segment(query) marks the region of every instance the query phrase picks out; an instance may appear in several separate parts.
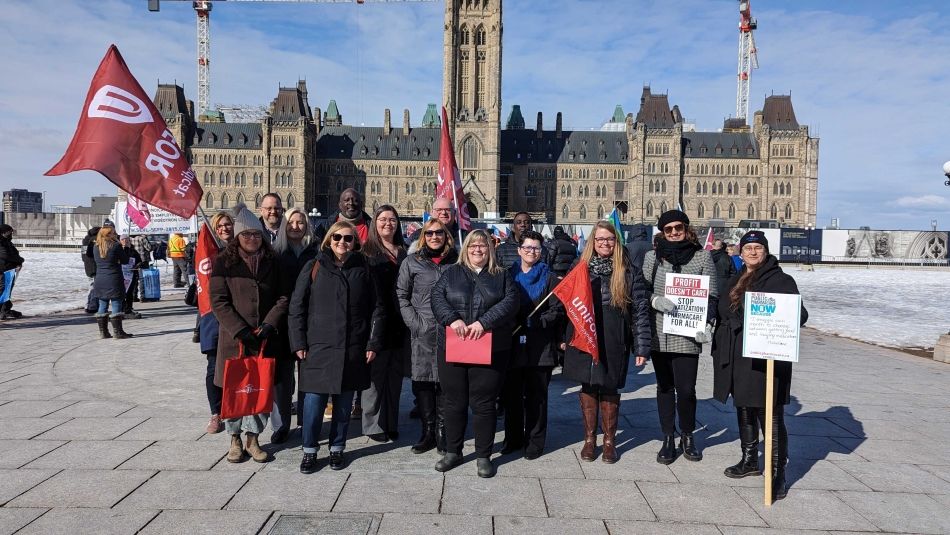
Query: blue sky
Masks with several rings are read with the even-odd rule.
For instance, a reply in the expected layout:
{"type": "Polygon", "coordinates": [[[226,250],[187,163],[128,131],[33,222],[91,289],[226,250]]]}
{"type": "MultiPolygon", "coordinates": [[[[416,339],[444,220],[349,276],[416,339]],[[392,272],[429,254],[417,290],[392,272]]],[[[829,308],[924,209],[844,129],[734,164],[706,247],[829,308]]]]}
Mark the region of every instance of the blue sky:
{"type": "MultiPolygon", "coordinates": [[[[944,187],[941,166],[950,156],[945,129],[950,122],[950,12],[944,1],[914,1],[912,11],[890,1],[753,0],[760,68],[752,74],[751,107],[759,110],[766,94],[791,92],[798,119],[821,139],[819,174],[819,226],[836,216],[847,227],[928,228],[934,218],[942,229],[950,228],[950,188],[944,187]]],[[[590,129],[610,117],[616,103],[635,113],[644,82],[664,93],[702,130],[716,130],[735,109],[738,3],[732,0],[508,0],[504,16],[503,101],[505,118],[512,104],[520,104],[530,127],[540,110],[551,127],[557,111],[563,112],[565,126],[590,129]]],[[[190,2],[163,1],[160,13],[148,13],[145,0],[5,0],[0,15],[0,147],[0,188],[21,187],[46,192],[49,204],[84,204],[92,194],[115,192],[105,179],[90,171],[49,179],[41,174],[59,159],[71,136],[93,73],[110,43],[116,43],[143,87],[151,94],[157,81],[183,83],[189,98],[195,99],[195,17],[190,2]]],[[[217,3],[212,14],[212,103],[268,105],[281,85],[293,85],[298,78],[307,78],[311,105],[323,108],[333,97],[348,124],[382,124],[384,108],[390,108],[397,124],[405,107],[417,125],[428,103],[441,98],[443,3],[344,4],[217,3]]]]}

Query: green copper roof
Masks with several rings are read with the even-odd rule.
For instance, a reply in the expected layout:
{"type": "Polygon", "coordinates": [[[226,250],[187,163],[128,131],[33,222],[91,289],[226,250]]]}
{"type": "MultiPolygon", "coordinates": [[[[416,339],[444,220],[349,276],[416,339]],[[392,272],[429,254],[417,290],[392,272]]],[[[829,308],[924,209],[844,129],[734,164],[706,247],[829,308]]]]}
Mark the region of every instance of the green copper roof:
{"type": "Polygon", "coordinates": [[[337,105],[335,101],[331,99],[327,108],[325,117],[328,119],[339,119],[339,111],[337,105]]]}
{"type": "Polygon", "coordinates": [[[620,104],[617,104],[615,108],[611,122],[616,123],[620,123],[625,122],[625,114],[620,104]]]}
{"type": "Polygon", "coordinates": [[[525,121],[523,117],[520,109],[520,105],[513,105],[511,112],[507,120],[506,129],[513,130],[519,130],[525,128],[525,121]]]}
{"type": "Polygon", "coordinates": [[[426,128],[441,127],[441,120],[437,111],[435,103],[429,103],[423,118],[421,126],[426,128]]]}

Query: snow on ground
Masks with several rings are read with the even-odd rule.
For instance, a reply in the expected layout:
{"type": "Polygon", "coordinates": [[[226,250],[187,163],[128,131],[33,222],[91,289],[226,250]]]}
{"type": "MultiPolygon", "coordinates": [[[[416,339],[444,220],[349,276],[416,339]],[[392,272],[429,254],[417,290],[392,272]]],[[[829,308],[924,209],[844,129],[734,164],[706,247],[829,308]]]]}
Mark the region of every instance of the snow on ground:
{"type": "MultiPolygon", "coordinates": [[[[883,345],[898,347],[933,347],[938,337],[950,330],[950,316],[945,307],[950,290],[950,271],[927,271],[907,269],[871,269],[816,266],[815,272],[800,271],[794,266],[786,266],[786,271],[796,279],[809,313],[808,326],[823,331],[883,345]]],[[[89,287],[78,252],[40,252],[20,251],[27,261],[15,286],[14,299],[15,308],[26,314],[37,315],[83,307],[89,287]]],[[[171,288],[172,266],[159,261],[158,266],[162,273],[163,298],[168,298],[171,288]]],[[[175,290],[173,295],[182,296],[182,290],[175,290]]]]}

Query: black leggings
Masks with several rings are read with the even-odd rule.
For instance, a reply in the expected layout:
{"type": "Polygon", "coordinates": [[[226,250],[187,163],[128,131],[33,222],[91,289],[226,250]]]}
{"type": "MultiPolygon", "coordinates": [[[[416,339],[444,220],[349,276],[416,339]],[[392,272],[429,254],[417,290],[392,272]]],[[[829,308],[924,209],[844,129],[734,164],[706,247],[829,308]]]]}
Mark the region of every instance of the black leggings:
{"type": "Polygon", "coordinates": [[[698,354],[692,354],[657,352],[652,356],[657,384],[657,401],[659,418],[662,430],[665,435],[673,435],[676,430],[675,417],[678,412],[681,433],[689,434],[694,431],[697,399],[695,388],[698,364],[698,354]]]}
{"type": "Polygon", "coordinates": [[[553,368],[548,366],[530,366],[507,369],[502,394],[502,399],[505,410],[505,445],[514,448],[524,448],[532,452],[542,452],[545,445],[548,411],[548,390],[553,368]]]}
{"type": "Polygon", "coordinates": [[[501,391],[505,372],[495,367],[458,364],[449,364],[439,361],[439,377],[443,395],[447,448],[447,452],[461,454],[468,417],[468,410],[472,410],[472,425],[475,442],[476,457],[487,458],[491,455],[496,427],[496,401],[501,391]]]}
{"type": "Polygon", "coordinates": [[[222,395],[222,388],[215,385],[214,381],[216,365],[216,351],[206,353],[208,363],[206,373],[206,391],[210,409],[212,414],[220,414],[221,410],[222,395]]]}

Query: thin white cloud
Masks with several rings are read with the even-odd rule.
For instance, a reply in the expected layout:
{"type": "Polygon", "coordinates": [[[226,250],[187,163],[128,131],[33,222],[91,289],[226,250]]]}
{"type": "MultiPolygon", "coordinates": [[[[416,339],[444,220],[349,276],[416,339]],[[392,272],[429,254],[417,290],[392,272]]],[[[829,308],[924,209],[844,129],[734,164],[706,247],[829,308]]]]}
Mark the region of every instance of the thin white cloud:
{"type": "Polygon", "coordinates": [[[900,207],[928,210],[944,210],[950,208],[950,198],[944,197],[937,195],[922,195],[920,196],[905,196],[899,198],[893,203],[900,207]]]}

